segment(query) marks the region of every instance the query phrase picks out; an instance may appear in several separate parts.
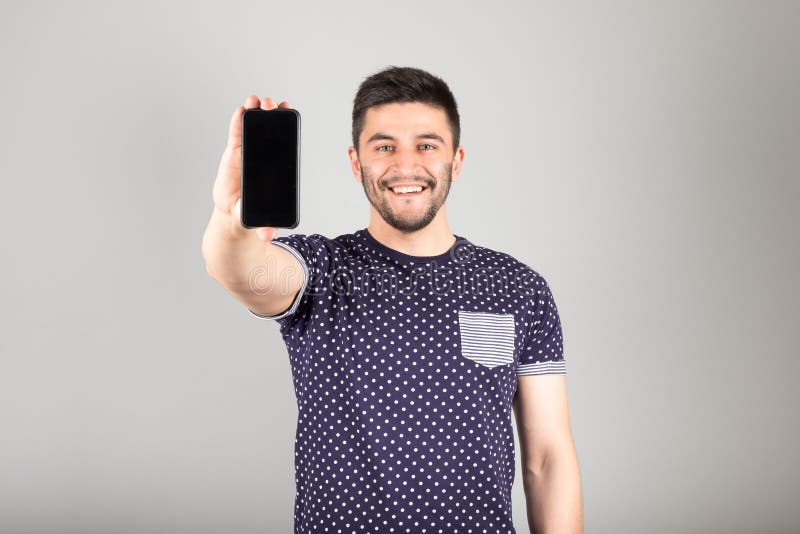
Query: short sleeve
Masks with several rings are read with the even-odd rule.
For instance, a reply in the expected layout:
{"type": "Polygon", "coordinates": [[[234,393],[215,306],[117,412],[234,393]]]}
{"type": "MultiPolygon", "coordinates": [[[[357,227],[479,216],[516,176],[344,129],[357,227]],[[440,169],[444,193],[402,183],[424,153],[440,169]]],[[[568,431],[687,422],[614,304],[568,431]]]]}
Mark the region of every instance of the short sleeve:
{"type": "Polygon", "coordinates": [[[551,291],[545,279],[537,275],[532,288],[534,290],[532,296],[534,300],[530,319],[529,330],[522,349],[516,369],[516,375],[562,374],[566,374],[566,363],[564,358],[562,328],[556,305],[551,291]]]}
{"type": "Polygon", "coordinates": [[[251,315],[257,318],[275,320],[280,324],[281,332],[293,325],[301,322],[309,315],[314,296],[322,287],[320,282],[326,279],[333,268],[333,249],[331,240],[319,234],[306,235],[302,234],[294,234],[287,236],[273,238],[272,243],[285,249],[295,256],[303,269],[303,283],[290,307],[276,315],[268,316],[257,314],[251,310],[248,310],[251,315]]]}

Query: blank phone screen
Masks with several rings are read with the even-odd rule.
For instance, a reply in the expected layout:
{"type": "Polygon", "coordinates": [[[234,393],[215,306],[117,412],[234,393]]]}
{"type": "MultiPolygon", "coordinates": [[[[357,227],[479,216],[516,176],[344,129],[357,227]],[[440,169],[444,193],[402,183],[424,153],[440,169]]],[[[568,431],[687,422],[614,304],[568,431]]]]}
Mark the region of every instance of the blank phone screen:
{"type": "Polygon", "coordinates": [[[299,151],[299,115],[295,110],[285,109],[277,109],[266,111],[259,109],[245,110],[242,122],[243,129],[242,142],[242,224],[246,227],[251,228],[267,226],[289,228],[296,227],[299,221],[298,213],[299,151]]]}

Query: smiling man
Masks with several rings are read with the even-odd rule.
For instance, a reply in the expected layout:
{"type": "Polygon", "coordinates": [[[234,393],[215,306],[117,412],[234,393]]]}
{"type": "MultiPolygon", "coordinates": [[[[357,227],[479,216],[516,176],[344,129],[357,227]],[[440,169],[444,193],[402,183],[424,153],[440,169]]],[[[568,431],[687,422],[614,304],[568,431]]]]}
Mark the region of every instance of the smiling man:
{"type": "Polygon", "coordinates": [[[523,478],[530,532],[581,533],[582,507],[578,462],[569,424],[561,324],[551,290],[542,275],[509,255],[471,242],[449,230],[445,204],[451,184],[458,179],[464,157],[456,101],[444,81],[420,69],[391,67],[367,78],[359,88],[353,107],[353,146],[348,149],[353,176],[361,183],[371,207],[368,227],[333,238],[318,234],[295,234],[277,238],[277,228],[244,229],[240,223],[241,119],[244,108],[274,109],[274,100],[252,96],[233,114],[228,142],[214,187],[214,208],[201,246],[209,274],[243,303],[253,316],[277,322],[289,353],[298,409],[295,449],[295,532],[513,533],[511,490],[515,472],[513,422],[515,416],[520,441],[523,478]]]}

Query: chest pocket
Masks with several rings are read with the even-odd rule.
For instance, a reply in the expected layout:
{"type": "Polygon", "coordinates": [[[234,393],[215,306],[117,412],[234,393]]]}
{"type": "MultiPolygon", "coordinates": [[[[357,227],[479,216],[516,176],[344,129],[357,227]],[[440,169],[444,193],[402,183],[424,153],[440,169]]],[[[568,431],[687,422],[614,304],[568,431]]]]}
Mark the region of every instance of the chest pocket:
{"type": "Polygon", "coordinates": [[[458,315],[461,346],[461,355],[479,364],[490,368],[514,362],[515,331],[514,314],[502,314],[483,312],[471,312],[459,310],[458,315]]]}

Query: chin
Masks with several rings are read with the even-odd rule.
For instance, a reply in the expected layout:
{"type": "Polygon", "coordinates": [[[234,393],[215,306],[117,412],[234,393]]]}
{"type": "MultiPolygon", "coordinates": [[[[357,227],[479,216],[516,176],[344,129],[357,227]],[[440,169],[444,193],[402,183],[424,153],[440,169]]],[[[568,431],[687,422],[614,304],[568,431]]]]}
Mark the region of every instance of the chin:
{"type": "Polygon", "coordinates": [[[406,233],[412,233],[423,229],[430,225],[434,217],[418,219],[400,219],[393,217],[382,216],[385,222],[397,230],[406,233]]]}

